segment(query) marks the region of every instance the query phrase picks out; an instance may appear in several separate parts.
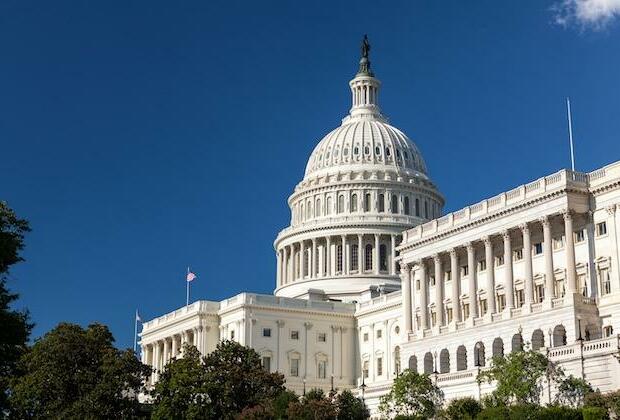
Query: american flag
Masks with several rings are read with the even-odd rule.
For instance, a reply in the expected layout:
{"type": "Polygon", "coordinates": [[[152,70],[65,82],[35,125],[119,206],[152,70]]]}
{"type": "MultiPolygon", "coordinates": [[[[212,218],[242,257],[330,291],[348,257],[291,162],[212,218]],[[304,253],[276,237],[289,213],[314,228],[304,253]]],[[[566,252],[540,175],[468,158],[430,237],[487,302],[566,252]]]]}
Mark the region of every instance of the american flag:
{"type": "Polygon", "coordinates": [[[186,278],[187,282],[189,282],[193,281],[196,277],[197,276],[193,273],[194,272],[188,271],[186,278]]]}

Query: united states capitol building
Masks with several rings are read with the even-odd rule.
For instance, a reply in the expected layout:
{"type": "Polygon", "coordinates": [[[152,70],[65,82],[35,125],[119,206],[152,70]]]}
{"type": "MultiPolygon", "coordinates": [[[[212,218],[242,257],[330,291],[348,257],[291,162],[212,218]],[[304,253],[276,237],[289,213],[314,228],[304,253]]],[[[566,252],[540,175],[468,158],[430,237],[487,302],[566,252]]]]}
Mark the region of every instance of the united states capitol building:
{"type": "MultiPolygon", "coordinates": [[[[445,198],[433,182],[418,148],[404,133],[390,124],[378,106],[381,83],[372,72],[365,42],[357,74],[349,83],[353,100],[347,117],[320,141],[309,158],[304,175],[288,199],[291,215],[290,225],[279,233],[274,242],[277,270],[274,295],[242,293],[219,302],[200,300],[144,323],[140,340],[142,360],[156,369],[150,383],[158,380],[158,373],[173,357],[181,357],[182,343],[193,343],[204,355],[214,350],[219,340],[230,339],[253,348],[260,354],[265,369],[284,374],[287,387],[300,394],[309,388],[350,389],[362,396],[372,412],[376,412],[380,396],[386,393],[395,377],[405,368],[429,374],[449,399],[464,396],[479,397],[491,391],[491,385],[476,382],[477,373],[488,366],[492,357],[528,347],[546,354],[569,374],[584,378],[603,392],[620,388],[620,249],[620,161],[588,173],[563,170],[543,176],[449,214],[442,214],[445,198]]],[[[554,394],[553,383],[544,394],[554,394]]]]}

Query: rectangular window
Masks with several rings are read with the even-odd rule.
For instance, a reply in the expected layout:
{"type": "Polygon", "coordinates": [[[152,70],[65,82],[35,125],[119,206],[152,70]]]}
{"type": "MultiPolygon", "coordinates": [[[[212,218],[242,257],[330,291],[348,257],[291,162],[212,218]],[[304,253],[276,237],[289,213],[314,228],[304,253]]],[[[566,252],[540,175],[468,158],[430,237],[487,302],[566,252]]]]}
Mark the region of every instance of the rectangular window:
{"type": "Polygon", "coordinates": [[[343,261],[342,254],[343,248],[342,250],[342,245],[337,245],[336,250],[336,269],[338,272],[342,272],[343,266],[343,261]]]}
{"type": "Polygon", "coordinates": [[[430,276],[429,282],[430,280],[430,286],[435,286],[436,282],[435,283],[435,278],[434,276],[430,276]]]}
{"type": "Polygon", "coordinates": [[[502,266],[504,263],[504,256],[502,255],[500,255],[495,257],[495,265],[498,266],[502,266]]]}
{"type": "Polygon", "coordinates": [[[369,376],[369,362],[367,361],[366,360],[363,364],[363,376],[366,380],[369,376]]]}
{"type": "Polygon", "coordinates": [[[325,379],[326,375],[326,362],[324,361],[319,361],[318,364],[318,378],[321,379],[325,379]]]}
{"type": "Polygon", "coordinates": [[[382,339],[382,330],[377,330],[376,333],[376,338],[380,339],[381,337],[382,339]]]}
{"type": "Polygon", "coordinates": [[[538,303],[542,303],[544,299],[545,293],[545,289],[543,284],[539,284],[541,285],[536,285],[536,300],[538,303]]]}
{"type": "Polygon", "coordinates": [[[480,302],[480,315],[483,316],[487,313],[488,308],[487,301],[486,299],[481,299],[480,302]]]}
{"type": "Polygon", "coordinates": [[[522,307],[524,302],[524,290],[522,289],[518,289],[515,291],[515,295],[516,307],[518,308],[522,307]]]}
{"type": "Polygon", "coordinates": [[[299,331],[297,330],[292,330],[290,336],[291,339],[294,340],[298,340],[299,338],[299,331]]]}
{"type": "Polygon", "coordinates": [[[486,269],[486,260],[482,260],[478,262],[478,271],[485,271],[486,269]]]}
{"type": "Polygon", "coordinates": [[[324,333],[318,333],[318,334],[317,338],[318,342],[325,342],[326,340],[326,334],[324,333]]]}
{"type": "Polygon", "coordinates": [[[263,328],[263,337],[271,337],[271,328],[263,328]]]}
{"type": "Polygon", "coordinates": [[[420,280],[418,279],[416,279],[416,290],[420,290],[420,280]]]}
{"type": "Polygon", "coordinates": [[[534,255],[539,255],[543,253],[543,248],[542,243],[539,242],[534,244],[534,255]]]}
{"type": "Polygon", "coordinates": [[[271,359],[270,357],[266,356],[265,355],[262,359],[262,365],[265,370],[269,372],[271,371],[270,367],[271,359]]]}
{"type": "Polygon", "coordinates": [[[461,270],[462,276],[467,276],[469,271],[469,267],[466,265],[465,265],[461,267],[461,270]]]}
{"type": "Polygon", "coordinates": [[[383,370],[383,368],[382,357],[378,357],[380,358],[377,358],[377,376],[382,376],[383,370]]]}
{"type": "Polygon", "coordinates": [[[606,223],[607,222],[601,222],[597,224],[596,225],[596,235],[598,236],[602,236],[607,234],[606,223]]]}
{"type": "Polygon", "coordinates": [[[498,312],[500,312],[504,310],[505,306],[505,295],[503,294],[498,294],[497,297],[497,306],[498,312]]]}
{"type": "Polygon", "coordinates": [[[233,329],[230,333],[230,340],[234,340],[235,338],[235,332],[233,329]]]}
{"type": "Polygon", "coordinates": [[[565,295],[565,284],[564,279],[559,279],[555,281],[555,295],[558,297],[564,297],[565,295]]]}
{"type": "Polygon", "coordinates": [[[378,197],[378,212],[384,212],[385,210],[385,199],[384,194],[379,194],[378,197]]]}
{"type": "Polygon", "coordinates": [[[558,238],[553,238],[553,249],[556,250],[562,249],[564,245],[564,236],[562,236],[558,238]]]}
{"type": "Polygon", "coordinates": [[[465,303],[467,304],[463,304],[463,320],[468,319],[470,315],[469,306],[469,304],[465,303]]]}
{"type": "Polygon", "coordinates": [[[611,326],[606,326],[604,327],[603,328],[603,337],[611,337],[613,334],[613,327],[611,326]]]}
{"type": "Polygon", "coordinates": [[[359,268],[359,250],[358,245],[352,245],[351,250],[351,269],[354,270],[358,270],[359,268]]]}
{"type": "Polygon", "coordinates": [[[585,233],[584,229],[578,230],[580,231],[575,232],[575,242],[578,243],[583,242],[585,239],[585,233]]]}
{"type": "Polygon", "coordinates": [[[611,283],[610,279],[609,270],[608,268],[603,268],[599,269],[599,281],[601,285],[601,293],[602,295],[606,295],[611,293],[611,283]]]}
{"type": "Polygon", "coordinates": [[[452,308],[447,308],[446,313],[447,322],[450,323],[452,322],[453,318],[453,312],[452,308]]]}
{"type": "Polygon", "coordinates": [[[363,341],[366,342],[368,341],[369,337],[368,333],[364,333],[363,336],[363,341]]]}
{"type": "Polygon", "coordinates": [[[291,359],[290,370],[290,376],[294,377],[298,377],[299,375],[299,359],[291,359]]]}
{"type": "Polygon", "coordinates": [[[371,210],[370,205],[371,207],[371,195],[370,193],[366,193],[364,197],[364,210],[365,212],[369,212],[371,210]]]}
{"type": "Polygon", "coordinates": [[[586,274],[578,274],[577,280],[580,288],[580,292],[582,296],[587,297],[588,293],[587,287],[587,283],[586,274]]]}
{"type": "Polygon", "coordinates": [[[513,260],[515,261],[519,261],[523,259],[523,249],[518,249],[514,251],[513,256],[513,260]]]}
{"type": "Polygon", "coordinates": [[[431,324],[433,327],[436,326],[437,320],[437,316],[435,310],[431,311],[431,324]]]}

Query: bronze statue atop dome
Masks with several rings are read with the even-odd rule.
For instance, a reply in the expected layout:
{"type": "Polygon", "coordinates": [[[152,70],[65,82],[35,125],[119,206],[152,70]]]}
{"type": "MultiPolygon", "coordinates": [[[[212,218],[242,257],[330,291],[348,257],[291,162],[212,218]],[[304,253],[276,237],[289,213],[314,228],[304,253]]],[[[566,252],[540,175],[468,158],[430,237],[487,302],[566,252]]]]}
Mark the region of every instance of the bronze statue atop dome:
{"type": "Polygon", "coordinates": [[[357,75],[375,76],[370,69],[369,52],[371,48],[368,39],[367,35],[365,33],[361,46],[361,58],[359,64],[359,69],[357,75]]]}

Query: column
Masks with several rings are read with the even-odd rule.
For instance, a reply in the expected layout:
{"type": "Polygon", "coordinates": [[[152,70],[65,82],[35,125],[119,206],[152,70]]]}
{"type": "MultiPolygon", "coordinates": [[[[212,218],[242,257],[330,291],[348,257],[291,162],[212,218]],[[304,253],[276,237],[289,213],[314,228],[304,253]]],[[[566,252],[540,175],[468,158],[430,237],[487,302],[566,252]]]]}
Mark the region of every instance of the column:
{"type": "Polygon", "coordinates": [[[412,332],[412,316],[413,312],[412,308],[411,289],[411,274],[409,269],[405,263],[401,263],[401,271],[400,273],[403,303],[403,313],[405,336],[412,332]]]}
{"type": "Polygon", "coordinates": [[[299,268],[300,266],[299,278],[303,280],[305,277],[305,266],[306,262],[305,253],[305,244],[303,240],[300,243],[300,259],[299,268]]]}
{"type": "Polygon", "coordinates": [[[310,278],[315,278],[317,270],[316,269],[316,264],[317,256],[316,251],[317,253],[317,247],[316,238],[312,238],[312,243],[311,260],[310,265],[311,269],[310,278]]]}
{"type": "Polygon", "coordinates": [[[326,268],[325,268],[327,277],[332,275],[331,264],[331,237],[327,235],[326,242],[326,259],[325,257],[326,263],[326,268]]]}
{"type": "Polygon", "coordinates": [[[555,297],[554,288],[554,276],[553,255],[551,231],[551,225],[549,217],[545,216],[541,221],[543,228],[543,250],[545,262],[545,301],[550,307],[552,299],[555,297]]]}
{"type": "Polygon", "coordinates": [[[428,325],[427,312],[428,308],[427,295],[427,281],[426,264],[423,259],[419,261],[420,271],[420,306],[421,320],[422,330],[428,329],[428,325]]]}
{"type": "Polygon", "coordinates": [[[291,259],[290,257],[291,253],[290,249],[290,245],[284,248],[285,250],[285,281],[284,279],[285,284],[288,284],[291,280],[291,274],[290,276],[291,270],[291,259]]]}
{"type": "Polygon", "coordinates": [[[391,276],[396,274],[396,260],[395,262],[396,254],[396,249],[395,251],[396,245],[396,238],[394,234],[392,234],[391,237],[391,255],[390,272],[391,276]]]}
{"type": "MultiPolygon", "coordinates": [[[[620,248],[618,242],[618,232],[617,228],[618,224],[617,219],[619,213],[616,209],[620,208],[617,204],[613,204],[606,208],[608,216],[607,220],[608,222],[608,231],[610,236],[611,252],[612,259],[615,257],[617,267],[620,260],[620,248]]],[[[620,271],[616,267],[615,273],[613,269],[610,274],[611,278],[611,293],[617,293],[620,285],[620,271]]],[[[595,225],[592,225],[592,229],[594,229],[595,225]]],[[[595,268],[592,272],[596,272],[595,268]]]]}
{"type": "Polygon", "coordinates": [[[172,357],[175,358],[177,357],[178,352],[177,339],[176,335],[173,335],[172,338],[172,346],[171,344],[172,350],[172,357]]]}
{"type": "Polygon", "coordinates": [[[412,332],[415,332],[417,329],[415,322],[416,305],[417,303],[415,297],[415,270],[413,265],[411,268],[406,268],[409,273],[409,282],[411,302],[412,311],[411,314],[412,332]]]}
{"type": "Polygon", "coordinates": [[[566,273],[567,289],[569,294],[573,294],[577,292],[576,278],[575,255],[573,227],[573,218],[570,210],[563,213],[565,229],[565,245],[566,267],[566,273]]]}
{"type": "Polygon", "coordinates": [[[363,236],[362,234],[358,234],[358,273],[361,274],[364,272],[365,256],[365,252],[363,248],[363,236]]]}
{"type": "Polygon", "coordinates": [[[443,301],[443,273],[441,261],[439,254],[438,254],[433,257],[434,262],[435,280],[435,298],[436,314],[437,326],[439,327],[443,325],[443,314],[444,310],[443,301]]]}
{"type": "Polygon", "coordinates": [[[486,272],[487,284],[487,298],[488,312],[489,316],[496,312],[495,303],[495,284],[494,271],[493,246],[490,235],[484,239],[485,251],[486,272]]]}
{"type": "Polygon", "coordinates": [[[514,308],[514,298],[513,275],[513,268],[512,253],[510,233],[507,229],[503,234],[504,246],[504,285],[506,297],[506,311],[510,314],[510,309],[514,308]]]}
{"type": "Polygon", "coordinates": [[[377,276],[379,273],[379,249],[380,245],[379,240],[379,234],[374,234],[375,239],[374,258],[374,272],[377,276]]]}
{"type": "Polygon", "coordinates": [[[154,344],[153,342],[153,362],[152,367],[153,367],[155,371],[153,375],[154,380],[152,382],[156,382],[158,378],[159,368],[160,370],[159,357],[160,351],[159,346],[159,342],[155,342],[154,344]]]}
{"type": "Polygon", "coordinates": [[[532,252],[531,241],[531,236],[528,224],[525,223],[520,226],[523,238],[524,277],[524,291],[525,295],[524,300],[524,307],[528,308],[534,302],[533,291],[534,290],[533,283],[532,252]]]}
{"type": "Polygon", "coordinates": [[[282,277],[281,273],[282,267],[282,255],[281,250],[278,250],[276,254],[277,262],[277,268],[276,272],[277,278],[277,284],[278,286],[282,286],[282,277]]]}
{"type": "Polygon", "coordinates": [[[467,251],[468,263],[468,291],[470,303],[469,307],[470,309],[470,318],[474,319],[478,317],[477,296],[476,272],[475,259],[475,251],[472,243],[468,243],[466,246],[467,251]]]}
{"type": "Polygon", "coordinates": [[[167,338],[163,340],[163,360],[162,367],[166,365],[170,357],[169,356],[170,347],[169,346],[168,340],[167,338]]]}
{"type": "Polygon", "coordinates": [[[140,357],[141,363],[146,364],[147,362],[147,358],[146,351],[147,347],[143,345],[141,345],[140,348],[140,357]]]}
{"type": "Polygon", "coordinates": [[[341,235],[342,257],[342,274],[344,275],[348,275],[349,273],[349,261],[347,249],[346,235],[341,235]]]}
{"type": "Polygon", "coordinates": [[[460,272],[458,262],[458,257],[456,249],[451,249],[450,253],[452,285],[452,302],[453,322],[455,323],[461,321],[460,302],[460,272]]]}

